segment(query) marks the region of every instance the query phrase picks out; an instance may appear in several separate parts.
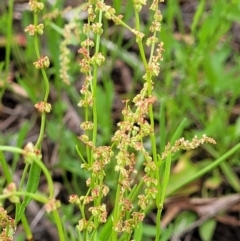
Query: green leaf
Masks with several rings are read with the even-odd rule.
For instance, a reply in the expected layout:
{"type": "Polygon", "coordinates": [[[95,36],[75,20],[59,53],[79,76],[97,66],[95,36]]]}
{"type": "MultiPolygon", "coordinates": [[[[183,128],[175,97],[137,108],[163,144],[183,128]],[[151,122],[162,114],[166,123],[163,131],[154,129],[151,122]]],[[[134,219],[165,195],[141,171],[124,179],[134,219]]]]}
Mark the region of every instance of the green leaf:
{"type": "Polygon", "coordinates": [[[190,226],[191,224],[197,220],[197,214],[195,212],[189,211],[184,211],[178,215],[174,222],[174,228],[173,232],[177,234],[180,233],[190,226]]]}
{"type": "Polygon", "coordinates": [[[216,220],[214,219],[210,219],[208,220],[202,224],[199,228],[199,232],[200,236],[203,241],[211,241],[216,227],[216,220]]]}
{"type": "Polygon", "coordinates": [[[143,224],[140,222],[138,226],[134,231],[134,238],[132,238],[136,241],[141,241],[142,240],[143,228],[143,224]]]}

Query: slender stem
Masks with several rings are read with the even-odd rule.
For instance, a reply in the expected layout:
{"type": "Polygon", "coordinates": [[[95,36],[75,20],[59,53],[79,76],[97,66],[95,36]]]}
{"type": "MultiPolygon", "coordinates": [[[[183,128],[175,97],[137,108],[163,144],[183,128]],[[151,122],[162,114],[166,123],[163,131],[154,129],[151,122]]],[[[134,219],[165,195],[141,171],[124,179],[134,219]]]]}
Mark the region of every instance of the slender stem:
{"type": "Polygon", "coordinates": [[[52,178],[48,170],[41,160],[37,158],[34,160],[36,163],[42,170],[45,175],[48,185],[49,191],[49,197],[51,200],[54,196],[54,187],[53,183],[52,178]]]}
{"type": "MultiPolygon", "coordinates": [[[[46,114],[44,111],[41,116],[41,125],[38,139],[35,145],[35,147],[39,149],[41,145],[42,140],[44,136],[45,125],[46,119],[46,114]]],[[[42,68],[41,70],[43,77],[45,85],[45,91],[44,100],[45,104],[47,102],[50,89],[48,78],[46,74],[46,73],[45,69],[42,68]]],[[[36,54],[38,59],[40,58],[40,53],[38,41],[38,35],[39,34],[35,33],[34,38],[34,45],[36,54]]],[[[37,26],[38,24],[38,15],[36,14],[34,14],[34,25],[37,26]]]]}
{"type": "Polygon", "coordinates": [[[42,140],[43,140],[45,127],[46,115],[46,114],[44,111],[41,116],[41,123],[40,130],[37,142],[36,142],[35,146],[38,150],[40,148],[42,140]]]}
{"type": "Polygon", "coordinates": [[[59,236],[59,240],[61,241],[65,241],[65,236],[62,224],[61,219],[57,210],[53,210],[53,214],[55,222],[57,226],[59,236]]]}
{"type": "Polygon", "coordinates": [[[155,241],[159,241],[160,240],[161,232],[161,216],[162,210],[158,210],[157,212],[156,223],[156,234],[155,241]]]}
{"type": "MultiPolygon", "coordinates": [[[[152,81],[152,76],[150,72],[149,71],[148,67],[152,60],[155,48],[155,44],[154,43],[151,45],[151,49],[149,61],[147,62],[143,45],[142,40],[138,39],[137,43],[138,43],[139,48],[141,57],[147,74],[148,92],[148,97],[152,97],[152,90],[153,86],[152,81]]],[[[158,190],[157,196],[156,199],[156,205],[158,210],[157,213],[157,221],[156,225],[157,225],[156,241],[160,239],[160,222],[162,209],[161,206],[161,194],[160,177],[159,168],[157,168],[155,172],[155,177],[158,182],[157,186],[158,190]]],[[[150,135],[153,158],[154,164],[158,167],[159,165],[157,155],[157,151],[156,140],[154,132],[154,121],[153,108],[152,104],[150,105],[149,106],[149,115],[152,132],[150,135]]],[[[140,24],[139,15],[137,11],[135,9],[136,28],[139,32],[140,28],[140,24]]],[[[163,195],[165,195],[165,190],[161,190],[164,191],[163,195]]],[[[154,37],[156,34],[156,32],[154,32],[154,37]]]]}
{"type": "Polygon", "coordinates": [[[24,150],[20,148],[11,146],[0,146],[0,151],[6,151],[13,152],[21,154],[24,154],[24,150]]]}
{"type": "MultiPolygon", "coordinates": [[[[40,53],[38,41],[38,35],[36,32],[34,35],[34,46],[36,54],[38,59],[40,58],[40,53]]],[[[34,26],[37,27],[38,23],[38,15],[36,14],[34,14],[34,26]]]]}
{"type": "Polygon", "coordinates": [[[33,235],[30,228],[28,221],[25,214],[23,214],[21,220],[24,230],[26,234],[27,240],[31,240],[33,239],[33,235]]]}
{"type": "MultiPolygon", "coordinates": [[[[150,64],[152,61],[152,59],[154,55],[155,48],[155,44],[153,43],[151,46],[150,56],[149,61],[150,64]]],[[[154,32],[153,36],[156,37],[156,32],[154,32]]]]}
{"type": "Polygon", "coordinates": [[[39,194],[31,193],[23,191],[18,191],[14,192],[5,194],[0,194],[0,200],[8,198],[12,196],[20,196],[18,197],[24,196],[28,196],[37,201],[43,203],[47,203],[48,201],[48,199],[47,198],[42,195],[44,194],[39,194]]]}
{"type": "Polygon", "coordinates": [[[46,87],[45,93],[44,100],[45,104],[47,102],[50,90],[50,87],[47,75],[45,69],[41,69],[41,70],[45,84],[45,89],[46,87]]]}
{"type": "MultiPolygon", "coordinates": [[[[120,188],[121,188],[119,184],[118,183],[116,195],[114,208],[113,221],[113,226],[112,233],[110,237],[111,237],[113,238],[110,240],[115,241],[117,240],[117,234],[115,230],[114,231],[115,226],[117,223],[118,218],[119,214],[119,209],[120,193],[120,188]]],[[[121,173],[119,176],[119,180],[121,180],[121,173]]]]}
{"type": "MultiPolygon", "coordinates": [[[[97,117],[97,81],[98,65],[96,64],[94,64],[93,81],[93,96],[94,100],[93,107],[93,125],[94,123],[93,132],[93,140],[92,140],[94,145],[96,145],[97,133],[97,124],[98,126],[97,117]]],[[[95,54],[97,54],[99,53],[100,45],[100,34],[97,34],[96,37],[95,50],[95,54]]],[[[98,23],[102,23],[102,10],[100,10],[99,13],[98,19],[98,23]]],[[[102,4],[104,1],[105,0],[101,0],[102,4]]]]}

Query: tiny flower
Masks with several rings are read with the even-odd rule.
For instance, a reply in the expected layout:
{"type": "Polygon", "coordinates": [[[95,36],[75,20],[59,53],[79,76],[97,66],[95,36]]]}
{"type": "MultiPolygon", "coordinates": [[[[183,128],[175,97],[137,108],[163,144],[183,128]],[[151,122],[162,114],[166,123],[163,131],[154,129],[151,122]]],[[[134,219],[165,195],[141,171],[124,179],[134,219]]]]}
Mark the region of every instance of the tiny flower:
{"type": "Polygon", "coordinates": [[[24,148],[24,151],[27,153],[32,152],[33,154],[34,150],[34,146],[32,142],[28,142],[24,148]]]}
{"type": "Polygon", "coordinates": [[[146,42],[146,45],[149,46],[158,42],[159,40],[156,36],[152,36],[148,38],[146,42]]]}
{"type": "Polygon", "coordinates": [[[148,199],[145,197],[147,196],[145,196],[141,194],[141,195],[138,196],[139,199],[138,204],[142,210],[145,210],[147,207],[148,203],[148,199]]]}
{"type": "MultiPolygon", "coordinates": [[[[16,189],[16,184],[12,182],[13,183],[9,183],[5,189],[4,187],[3,193],[6,194],[11,194],[15,192],[16,192],[17,188],[16,189]]],[[[11,195],[9,198],[9,200],[13,203],[18,203],[20,202],[20,198],[19,197],[15,195],[11,195]]]]}
{"type": "Polygon", "coordinates": [[[34,106],[38,111],[42,113],[44,112],[49,113],[51,110],[51,104],[49,103],[43,102],[45,101],[41,101],[34,105],[34,106]]]}
{"type": "Polygon", "coordinates": [[[99,215],[99,211],[97,207],[90,207],[89,210],[92,214],[94,216],[98,216],[99,215]]]}
{"type": "Polygon", "coordinates": [[[40,35],[44,34],[43,33],[44,26],[41,22],[41,24],[37,25],[36,30],[36,32],[40,35]]]}
{"type": "Polygon", "coordinates": [[[107,212],[105,211],[106,212],[102,212],[99,217],[99,221],[102,223],[105,223],[107,220],[107,212]]]}
{"type": "Polygon", "coordinates": [[[33,63],[37,69],[46,68],[48,68],[50,64],[49,58],[47,56],[43,56],[45,57],[42,57],[35,62],[33,63]]]}
{"type": "Polygon", "coordinates": [[[144,216],[144,213],[137,212],[133,212],[132,215],[134,220],[138,223],[138,222],[142,222],[144,218],[145,214],[144,216]]]}
{"type": "Polygon", "coordinates": [[[100,35],[103,33],[102,24],[103,23],[94,23],[94,25],[93,23],[91,27],[93,32],[94,33],[100,35]]]}
{"type": "Polygon", "coordinates": [[[136,35],[136,40],[137,42],[141,42],[144,36],[144,34],[143,33],[138,31],[134,29],[131,30],[134,35],[136,35]]]}
{"type": "Polygon", "coordinates": [[[41,2],[35,1],[37,0],[30,0],[29,3],[30,8],[34,13],[38,13],[40,11],[44,8],[44,4],[41,2]]]}
{"type": "Polygon", "coordinates": [[[107,195],[109,191],[109,187],[105,185],[103,185],[102,192],[103,196],[106,196],[107,195]]]}
{"type": "Polygon", "coordinates": [[[91,221],[87,221],[86,219],[82,219],[78,221],[78,225],[76,226],[79,231],[88,230],[86,231],[91,232],[95,227],[93,222],[91,221]]]}
{"type": "Polygon", "coordinates": [[[92,130],[94,125],[92,122],[88,121],[84,122],[82,122],[80,126],[80,129],[85,130],[92,130]]]}
{"type": "Polygon", "coordinates": [[[99,54],[95,54],[92,58],[92,61],[99,66],[105,61],[105,57],[101,54],[103,53],[97,53],[99,54]]]}
{"type": "Polygon", "coordinates": [[[112,19],[116,25],[117,25],[121,24],[123,16],[124,15],[117,15],[119,16],[114,16],[112,19]]]}
{"type": "Polygon", "coordinates": [[[77,227],[80,232],[84,229],[85,229],[85,228],[87,225],[87,220],[83,219],[82,219],[78,221],[78,223],[77,227]]]}
{"type": "Polygon", "coordinates": [[[142,5],[140,4],[135,4],[134,7],[137,12],[140,12],[142,8],[142,5]]]}
{"type": "Polygon", "coordinates": [[[81,46],[84,47],[94,47],[94,42],[90,39],[86,39],[85,41],[81,42],[81,46]]]}
{"type": "Polygon", "coordinates": [[[35,32],[35,26],[31,24],[27,26],[24,31],[27,32],[28,32],[30,33],[28,34],[33,36],[35,32]]]}
{"type": "Polygon", "coordinates": [[[61,204],[59,200],[51,199],[46,205],[45,203],[45,208],[48,214],[49,212],[50,214],[50,212],[55,210],[61,206],[61,204]]]}
{"type": "Polygon", "coordinates": [[[69,202],[71,203],[80,204],[80,200],[78,196],[75,194],[73,194],[69,196],[69,202]]]}

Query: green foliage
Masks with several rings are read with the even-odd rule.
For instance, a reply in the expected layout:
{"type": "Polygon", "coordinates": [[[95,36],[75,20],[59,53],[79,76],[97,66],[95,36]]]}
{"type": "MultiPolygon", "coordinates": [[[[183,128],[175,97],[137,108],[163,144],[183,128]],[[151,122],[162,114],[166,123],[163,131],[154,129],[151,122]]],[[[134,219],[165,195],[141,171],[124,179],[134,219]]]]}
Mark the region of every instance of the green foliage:
{"type": "Polygon", "coordinates": [[[199,231],[201,237],[203,241],[210,241],[212,240],[216,225],[216,220],[214,219],[209,219],[200,226],[199,231]]]}

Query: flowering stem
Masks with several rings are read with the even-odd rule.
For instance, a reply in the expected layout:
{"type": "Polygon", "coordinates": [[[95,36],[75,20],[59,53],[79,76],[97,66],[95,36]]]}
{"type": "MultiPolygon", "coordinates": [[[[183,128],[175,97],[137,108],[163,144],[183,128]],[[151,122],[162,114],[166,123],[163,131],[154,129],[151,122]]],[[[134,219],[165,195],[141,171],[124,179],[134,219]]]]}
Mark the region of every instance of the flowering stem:
{"type": "MultiPolygon", "coordinates": [[[[95,62],[94,66],[93,79],[93,96],[94,100],[93,107],[93,124],[94,122],[93,131],[93,144],[96,145],[97,131],[97,123],[98,125],[97,118],[97,84],[97,80],[98,66],[95,62]]],[[[96,35],[95,48],[95,52],[96,56],[99,52],[100,46],[100,34],[98,34],[96,35]]],[[[98,22],[99,24],[102,23],[102,10],[99,11],[98,22]]],[[[102,4],[104,1],[105,0],[101,0],[102,4]]]]}
{"type": "MultiPolygon", "coordinates": [[[[39,149],[41,145],[42,140],[44,135],[45,126],[46,118],[46,113],[44,110],[41,115],[41,125],[38,139],[35,145],[35,147],[39,149]]],[[[45,90],[44,103],[46,103],[47,102],[50,89],[49,84],[48,78],[46,74],[46,72],[44,68],[41,68],[41,70],[45,84],[45,90]]],[[[40,58],[40,53],[38,41],[38,36],[36,33],[34,36],[34,45],[36,54],[38,59],[40,58]]],[[[36,27],[38,24],[38,15],[36,14],[34,14],[34,26],[36,27]]]]}
{"type": "Polygon", "coordinates": [[[239,143],[223,155],[213,162],[207,166],[196,173],[195,175],[189,176],[189,178],[178,183],[178,185],[175,185],[173,189],[169,190],[167,190],[166,196],[168,196],[173,193],[175,192],[189,183],[195,180],[205,174],[212,170],[228,158],[233,154],[240,149],[240,143],[239,143]]]}

